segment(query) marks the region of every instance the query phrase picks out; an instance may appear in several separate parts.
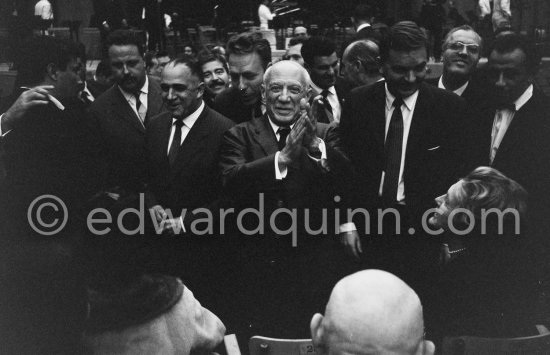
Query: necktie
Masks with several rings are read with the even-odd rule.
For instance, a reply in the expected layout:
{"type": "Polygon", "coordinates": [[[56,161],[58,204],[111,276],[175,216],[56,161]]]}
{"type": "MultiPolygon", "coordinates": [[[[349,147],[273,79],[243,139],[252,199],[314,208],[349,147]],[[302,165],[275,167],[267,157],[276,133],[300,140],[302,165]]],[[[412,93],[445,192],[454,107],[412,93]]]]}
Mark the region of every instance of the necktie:
{"type": "Polygon", "coordinates": [[[279,134],[278,147],[280,152],[283,148],[284,148],[286,144],[286,140],[290,132],[290,128],[288,127],[280,127],[277,132],[279,134]]]}
{"type": "Polygon", "coordinates": [[[90,106],[92,102],[89,97],[89,94],[85,91],[81,91],[80,96],[82,101],[85,103],[86,107],[90,106]]]}
{"type": "Polygon", "coordinates": [[[328,89],[324,89],[321,94],[322,96],[322,100],[324,107],[327,112],[327,119],[329,121],[324,123],[329,123],[333,121],[333,112],[332,107],[328,100],[328,97],[329,93],[328,89]]]}
{"type": "Polygon", "coordinates": [[[168,158],[170,166],[173,166],[174,163],[177,157],[177,156],[181,143],[182,132],[183,120],[179,119],[174,122],[175,130],[171,145],[169,149],[168,158]]]}
{"type": "Polygon", "coordinates": [[[145,125],[145,119],[146,115],[145,106],[141,104],[140,98],[141,92],[137,92],[139,93],[134,94],[136,101],[136,109],[140,118],[144,125],[145,125]]]}
{"type": "Polygon", "coordinates": [[[399,175],[401,163],[403,134],[403,118],[401,108],[403,101],[401,98],[396,98],[393,103],[394,109],[390,122],[389,128],[385,144],[385,176],[383,185],[382,196],[384,202],[390,205],[396,203],[399,180],[399,175]]]}

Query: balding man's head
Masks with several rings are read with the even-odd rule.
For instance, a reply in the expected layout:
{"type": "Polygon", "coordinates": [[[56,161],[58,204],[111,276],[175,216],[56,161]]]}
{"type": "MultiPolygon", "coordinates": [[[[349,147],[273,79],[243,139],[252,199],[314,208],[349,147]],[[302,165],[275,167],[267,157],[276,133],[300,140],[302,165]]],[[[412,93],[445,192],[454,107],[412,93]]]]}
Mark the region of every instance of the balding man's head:
{"type": "Polygon", "coordinates": [[[380,71],[380,54],[379,47],[375,42],[365,39],[353,42],[347,46],[343,54],[342,60],[341,73],[346,80],[354,87],[364,85],[368,85],[374,83],[382,78],[380,71]]]}
{"type": "Polygon", "coordinates": [[[333,290],[326,308],[325,315],[315,314],[311,322],[311,329],[313,342],[319,354],[353,354],[362,355],[379,353],[390,354],[434,354],[434,344],[423,339],[424,329],[422,307],[419,298],[410,287],[397,277],[384,271],[376,270],[365,270],[346,277],[337,283],[333,290]]]}

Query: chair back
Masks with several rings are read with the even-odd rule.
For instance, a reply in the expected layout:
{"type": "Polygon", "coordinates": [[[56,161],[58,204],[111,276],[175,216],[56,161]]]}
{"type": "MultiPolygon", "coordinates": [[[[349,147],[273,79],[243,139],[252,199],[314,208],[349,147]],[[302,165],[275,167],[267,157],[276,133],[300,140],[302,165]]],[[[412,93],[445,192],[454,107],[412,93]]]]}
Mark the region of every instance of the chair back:
{"type": "Polygon", "coordinates": [[[502,354],[504,355],[529,354],[537,355],[550,354],[550,334],[544,334],[535,336],[515,338],[485,338],[465,336],[457,337],[447,337],[443,339],[442,355],[464,355],[487,354],[502,354]]]}
{"type": "Polygon", "coordinates": [[[312,355],[316,353],[311,339],[281,339],[258,336],[253,336],[249,341],[249,351],[250,355],[312,355]]]}

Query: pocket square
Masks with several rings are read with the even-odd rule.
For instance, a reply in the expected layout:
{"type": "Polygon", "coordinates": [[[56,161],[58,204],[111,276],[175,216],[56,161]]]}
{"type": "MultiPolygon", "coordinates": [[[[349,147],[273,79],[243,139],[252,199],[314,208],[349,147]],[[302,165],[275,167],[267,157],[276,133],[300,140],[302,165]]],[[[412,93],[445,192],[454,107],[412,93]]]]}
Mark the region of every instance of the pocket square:
{"type": "Polygon", "coordinates": [[[436,146],[434,147],[426,149],[429,151],[433,151],[438,149],[442,146],[436,146]]]}

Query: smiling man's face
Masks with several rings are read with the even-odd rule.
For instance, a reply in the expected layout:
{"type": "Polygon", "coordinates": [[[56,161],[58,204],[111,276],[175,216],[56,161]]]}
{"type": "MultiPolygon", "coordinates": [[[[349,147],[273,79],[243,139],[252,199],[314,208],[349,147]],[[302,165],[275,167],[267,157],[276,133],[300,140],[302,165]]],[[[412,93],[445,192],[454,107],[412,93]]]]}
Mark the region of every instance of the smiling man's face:
{"type": "Polygon", "coordinates": [[[452,33],[448,41],[444,44],[443,58],[444,72],[448,73],[452,75],[470,76],[480,59],[481,45],[479,38],[474,31],[459,30],[453,33],[452,33]]]}

